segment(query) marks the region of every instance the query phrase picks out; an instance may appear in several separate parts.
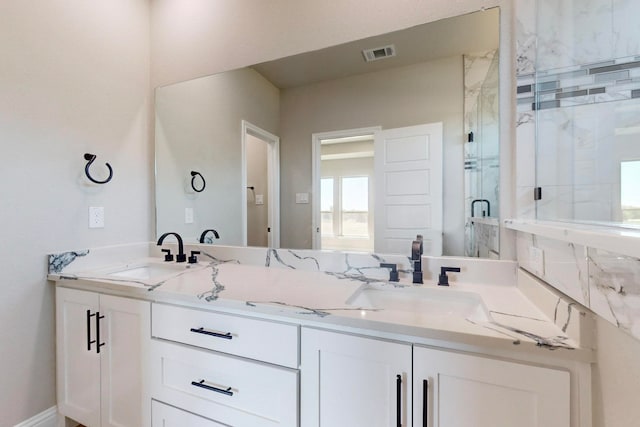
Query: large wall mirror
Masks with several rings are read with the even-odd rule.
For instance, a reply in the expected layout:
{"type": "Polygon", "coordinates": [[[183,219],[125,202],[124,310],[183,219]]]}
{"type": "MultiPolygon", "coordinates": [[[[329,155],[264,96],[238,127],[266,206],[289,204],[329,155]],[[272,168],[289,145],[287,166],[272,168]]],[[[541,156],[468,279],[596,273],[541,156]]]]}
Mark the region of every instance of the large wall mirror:
{"type": "Polygon", "coordinates": [[[425,236],[425,253],[452,255],[479,255],[469,251],[471,217],[498,217],[498,78],[499,10],[495,8],[417,26],[412,28],[252,66],[157,88],[155,96],[156,211],[158,232],[177,231],[188,241],[199,240],[203,231],[215,228],[220,238],[208,232],[204,242],[217,244],[373,251],[383,253],[410,253],[410,243],[418,233],[425,236]]]}

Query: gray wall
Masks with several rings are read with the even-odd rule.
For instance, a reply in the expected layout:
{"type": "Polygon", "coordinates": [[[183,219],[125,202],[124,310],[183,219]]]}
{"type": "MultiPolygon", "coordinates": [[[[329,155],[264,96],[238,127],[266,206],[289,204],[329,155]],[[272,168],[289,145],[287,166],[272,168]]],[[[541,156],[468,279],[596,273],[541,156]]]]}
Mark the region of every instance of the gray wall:
{"type": "Polygon", "coordinates": [[[12,426],[55,405],[55,361],[54,286],[46,281],[48,252],[150,240],[152,234],[153,154],[150,149],[149,8],[145,0],[46,1],[3,0],[0,9],[0,145],[0,237],[0,266],[3,276],[0,291],[0,427],[12,426]],[[91,184],[84,176],[84,152],[97,154],[94,173],[98,176],[108,161],[114,169],[113,181],[105,185],[91,184]],[[104,206],[106,228],[88,230],[88,206],[104,206]]]}
{"type": "Polygon", "coordinates": [[[354,76],[281,91],[281,119],[280,126],[281,148],[281,222],[286,225],[281,232],[281,247],[310,248],[312,244],[312,204],[295,204],[295,193],[312,192],[311,161],[311,137],[313,133],[377,126],[387,129],[436,122],[444,122],[444,201],[444,254],[462,255],[464,242],[463,129],[463,65],[461,56],[441,59],[411,66],[354,76]]]}
{"type": "Polygon", "coordinates": [[[243,225],[240,213],[242,206],[242,174],[241,163],[242,120],[246,120],[259,127],[277,135],[279,104],[279,90],[252,69],[245,68],[156,89],[156,178],[157,234],[169,231],[179,232],[186,239],[194,241],[204,229],[213,228],[219,232],[220,238],[216,243],[235,245],[243,245],[243,225]],[[191,170],[200,171],[207,183],[205,190],[199,193],[191,189],[191,170]],[[193,208],[195,216],[193,224],[185,224],[185,211],[186,207],[193,208]]]}

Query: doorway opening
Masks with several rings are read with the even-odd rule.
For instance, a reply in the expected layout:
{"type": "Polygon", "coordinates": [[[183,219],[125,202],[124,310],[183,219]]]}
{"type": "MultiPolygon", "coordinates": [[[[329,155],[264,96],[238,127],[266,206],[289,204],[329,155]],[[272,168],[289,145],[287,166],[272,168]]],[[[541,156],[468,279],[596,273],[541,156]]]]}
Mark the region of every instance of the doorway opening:
{"type": "Polygon", "coordinates": [[[242,193],[244,202],[242,206],[243,240],[245,246],[253,246],[279,248],[280,233],[279,206],[280,208],[279,185],[279,137],[272,134],[248,122],[242,120],[242,193]]]}
{"type": "Polygon", "coordinates": [[[374,133],[381,128],[377,127],[313,134],[313,212],[314,226],[313,249],[374,252],[374,133]]]}

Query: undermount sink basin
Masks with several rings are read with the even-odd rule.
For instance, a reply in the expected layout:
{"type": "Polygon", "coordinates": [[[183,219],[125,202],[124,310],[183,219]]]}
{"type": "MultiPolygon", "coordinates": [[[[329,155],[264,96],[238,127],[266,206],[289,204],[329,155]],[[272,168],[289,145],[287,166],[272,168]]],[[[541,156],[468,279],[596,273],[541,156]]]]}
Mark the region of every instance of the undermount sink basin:
{"type": "Polygon", "coordinates": [[[359,288],[345,303],[351,306],[364,309],[374,309],[401,312],[419,313],[427,317],[456,317],[467,318],[477,321],[486,321],[490,320],[489,314],[480,296],[474,293],[458,291],[448,288],[399,287],[397,288],[386,286],[381,287],[369,285],[359,288]]]}
{"type": "Polygon", "coordinates": [[[155,282],[167,279],[193,266],[185,263],[178,264],[176,263],[160,263],[148,262],[142,263],[130,264],[122,266],[102,272],[102,274],[108,278],[143,281],[144,282],[155,282]]]}

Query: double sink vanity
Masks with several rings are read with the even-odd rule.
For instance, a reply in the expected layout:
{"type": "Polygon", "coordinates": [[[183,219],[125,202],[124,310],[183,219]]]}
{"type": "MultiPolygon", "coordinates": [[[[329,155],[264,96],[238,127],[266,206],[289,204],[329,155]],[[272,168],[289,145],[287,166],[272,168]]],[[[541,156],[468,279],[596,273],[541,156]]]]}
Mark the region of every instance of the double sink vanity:
{"type": "Polygon", "coordinates": [[[445,257],[423,257],[424,285],[411,284],[410,258],[403,256],[202,245],[185,245],[187,254],[194,250],[192,263],[167,261],[154,242],[52,254],[48,278],[56,283],[58,406],[61,416],[89,427],[108,426],[258,426],[590,426],[590,363],[592,359],[590,316],[518,267],[515,262],[445,257]],[[460,267],[460,273],[450,273],[450,286],[437,286],[441,267],[460,267]],[[380,263],[396,263],[400,282],[389,282],[389,268],[380,267],[380,263]]]}

